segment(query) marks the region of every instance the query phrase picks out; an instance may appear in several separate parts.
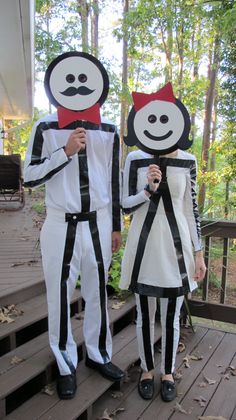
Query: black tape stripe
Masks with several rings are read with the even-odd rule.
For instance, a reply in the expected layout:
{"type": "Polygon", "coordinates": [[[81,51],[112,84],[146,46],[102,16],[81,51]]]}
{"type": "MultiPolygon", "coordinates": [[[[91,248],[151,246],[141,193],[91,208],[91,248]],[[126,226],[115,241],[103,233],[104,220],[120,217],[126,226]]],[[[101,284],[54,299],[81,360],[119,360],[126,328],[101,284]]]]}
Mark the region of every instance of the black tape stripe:
{"type": "Polygon", "coordinates": [[[50,130],[48,129],[61,130],[75,130],[76,128],[83,127],[87,130],[96,130],[108,132],[115,133],[116,129],[115,125],[107,123],[102,123],[99,125],[92,123],[88,121],[83,121],[79,120],[72,123],[63,128],[59,128],[58,123],[57,121],[42,122],[38,124],[37,130],[42,133],[41,134],[42,136],[43,131],[50,130]]]}
{"type": "Polygon", "coordinates": [[[168,298],[168,303],[166,317],[166,334],[165,351],[165,355],[162,356],[165,357],[165,374],[171,374],[172,372],[173,351],[174,343],[174,322],[176,307],[176,298],[168,298]]]}
{"type": "Polygon", "coordinates": [[[130,285],[129,289],[133,292],[141,295],[157,297],[157,298],[164,297],[166,298],[171,297],[181,296],[185,294],[189,291],[189,288],[185,289],[184,287],[166,287],[152,286],[137,282],[132,285],[130,285]]]}
{"type": "Polygon", "coordinates": [[[89,225],[93,244],[95,256],[97,262],[99,279],[100,308],[101,312],[101,324],[99,338],[99,350],[103,359],[104,363],[106,363],[110,361],[106,348],[107,324],[106,309],[107,301],[105,279],[105,271],[104,266],[101,246],[100,241],[98,228],[96,220],[89,220],[89,225]]]}
{"type": "Polygon", "coordinates": [[[159,194],[157,197],[159,199],[154,203],[151,199],[149,206],[142,228],[139,239],[135,258],[131,277],[131,281],[129,289],[133,291],[134,290],[137,283],[138,278],[142,261],[148,236],[150,232],[156,213],[160,198],[159,194]]]}
{"type": "Polygon", "coordinates": [[[60,316],[60,329],[59,348],[61,351],[65,351],[67,342],[68,334],[68,327],[67,329],[68,322],[68,318],[71,314],[68,314],[67,297],[67,281],[69,277],[70,268],[70,264],[73,253],[76,231],[76,225],[68,222],[67,229],[66,238],[64,252],[62,267],[61,282],[61,288],[60,295],[61,299],[60,316]]]}
{"type": "Polygon", "coordinates": [[[80,185],[81,205],[81,211],[82,213],[87,212],[89,212],[90,208],[90,200],[89,185],[89,181],[88,166],[86,148],[84,149],[86,150],[82,150],[78,153],[79,169],[80,185]]]}
{"type": "MultiPolygon", "coordinates": [[[[32,188],[40,185],[44,183],[53,177],[53,175],[54,175],[66,166],[67,166],[70,161],[71,160],[66,161],[66,162],[59,166],[55,169],[47,173],[44,177],[33,181],[25,182],[24,181],[24,186],[27,187],[32,187],[32,188]]],[[[41,163],[33,163],[36,164],[41,164],[46,159],[43,159],[39,162],[41,163]]]]}
{"type": "Polygon", "coordinates": [[[153,360],[151,345],[150,329],[149,308],[148,301],[148,297],[146,296],[141,296],[143,295],[139,296],[140,301],[140,305],[142,317],[142,329],[143,343],[145,360],[148,372],[149,371],[153,369],[154,369],[154,365],[153,360]]]}
{"type": "Polygon", "coordinates": [[[119,159],[120,143],[118,134],[116,133],[114,137],[113,151],[112,166],[112,181],[111,179],[112,185],[112,208],[113,228],[113,232],[116,231],[120,231],[121,229],[121,224],[120,203],[120,185],[119,172],[120,168],[119,159]]]}

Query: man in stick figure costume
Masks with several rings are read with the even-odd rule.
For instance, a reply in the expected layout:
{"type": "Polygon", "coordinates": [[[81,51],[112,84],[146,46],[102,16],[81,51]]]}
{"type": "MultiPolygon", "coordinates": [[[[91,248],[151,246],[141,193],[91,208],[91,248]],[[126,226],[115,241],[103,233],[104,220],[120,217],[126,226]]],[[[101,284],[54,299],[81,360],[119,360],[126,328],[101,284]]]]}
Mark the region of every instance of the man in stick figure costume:
{"type": "Polygon", "coordinates": [[[100,107],[108,95],[109,81],[107,73],[103,66],[95,57],[83,52],[68,52],[57,57],[49,66],[45,75],[45,89],[51,103],[56,106],[57,112],[38,121],[34,126],[26,155],[24,177],[26,186],[33,187],[45,183],[47,216],[41,231],[41,245],[43,266],[47,291],[49,322],[49,341],[57,362],[60,374],[57,381],[57,389],[60,399],[68,399],[74,396],[76,389],[77,347],[72,335],[70,317],[70,302],[79,274],[81,279],[81,292],[86,304],[83,328],[87,352],[86,365],[97,370],[104,376],[114,381],[119,381],[124,375],[120,369],[111,363],[112,343],[107,308],[106,284],[112,251],[117,252],[121,244],[120,229],[119,174],[119,138],[114,124],[100,117],[100,107]]]}
{"type": "Polygon", "coordinates": [[[154,329],[156,305],[156,297],[160,298],[160,306],[162,333],[161,396],[164,401],[172,401],[177,394],[173,376],[179,336],[179,317],[184,295],[196,287],[196,282],[204,279],[205,267],[201,246],[200,224],[196,200],[196,161],[193,155],[184,151],[192,145],[188,138],[190,127],[189,115],[185,107],[173,94],[172,85],[169,83],[156,93],[151,94],[133,93],[134,106],[128,116],[128,134],[125,140],[127,145],[137,145],[140,149],[130,153],[127,158],[124,171],[123,208],[126,213],[134,212],[128,236],[123,260],[120,287],[130,289],[135,293],[137,308],[137,337],[142,369],[138,387],[139,394],[145,399],[152,399],[154,392],[154,329]],[[193,248],[196,254],[194,259],[193,248]]]}

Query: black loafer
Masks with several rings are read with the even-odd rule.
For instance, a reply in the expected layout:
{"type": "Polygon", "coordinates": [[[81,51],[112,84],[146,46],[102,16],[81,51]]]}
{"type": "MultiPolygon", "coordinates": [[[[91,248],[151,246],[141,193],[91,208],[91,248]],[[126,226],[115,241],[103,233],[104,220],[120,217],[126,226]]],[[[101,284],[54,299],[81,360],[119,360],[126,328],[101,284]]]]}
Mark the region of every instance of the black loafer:
{"type": "Polygon", "coordinates": [[[138,387],[138,391],[141,397],[146,400],[152,399],[154,394],[154,377],[151,379],[147,379],[139,380],[138,387]]]}
{"type": "Polygon", "coordinates": [[[97,370],[102,376],[110,380],[115,381],[120,381],[124,376],[125,375],[123,371],[112,363],[113,362],[104,363],[106,364],[101,364],[92,360],[87,356],[85,361],[85,365],[90,368],[97,370]]]}
{"type": "Polygon", "coordinates": [[[57,392],[60,399],[71,399],[74,397],[77,387],[76,379],[76,375],[75,374],[72,374],[68,375],[64,375],[66,376],[59,375],[59,377],[57,379],[57,392]]]}
{"type": "Polygon", "coordinates": [[[161,396],[163,401],[168,402],[169,402],[175,399],[177,393],[176,391],[176,387],[175,382],[167,380],[163,380],[162,382],[161,380],[161,396]]]}

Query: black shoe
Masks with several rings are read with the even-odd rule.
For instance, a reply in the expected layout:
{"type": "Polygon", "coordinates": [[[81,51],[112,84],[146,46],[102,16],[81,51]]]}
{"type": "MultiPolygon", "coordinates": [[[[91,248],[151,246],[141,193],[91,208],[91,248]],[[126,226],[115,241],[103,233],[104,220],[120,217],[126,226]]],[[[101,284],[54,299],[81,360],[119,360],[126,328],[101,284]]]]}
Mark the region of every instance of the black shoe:
{"type": "Polygon", "coordinates": [[[163,380],[162,382],[161,380],[161,396],[163,401],[168,402],[169,402],[175,399],[177,393],[176,391],[176,387],[175,382],[167,380],[163,380]]]}
{"type": "Polygon", "coordinates": [[[77,387],[76,379],[76,375],[75,374],[72,374],[68,375],[64,375],[66,376],[59,375],[59,377],[57,379],[57,392],[60,399],[71,399],[74,397],[77,387]]]}
{"type": "MultiPolygon", "coordinates": [[[[138,391],[141,397],[146,400],[152,399],[154,394],[154,376],[152,379],[140,379],[138,385],[138,391]]],[[[141,378],[142,372],[141,373],[140,378],[141,378]]]]}
{"type": "Polygon", "coordinates": [[[110,362],[103,364],[96,362],[92,360],[87,356],[85,362],[86,366],[96,370],[104,377],[113,381],[120,381],[124,376],[125,375],[123,371],[116,366],[111,362],[110,362]]]}

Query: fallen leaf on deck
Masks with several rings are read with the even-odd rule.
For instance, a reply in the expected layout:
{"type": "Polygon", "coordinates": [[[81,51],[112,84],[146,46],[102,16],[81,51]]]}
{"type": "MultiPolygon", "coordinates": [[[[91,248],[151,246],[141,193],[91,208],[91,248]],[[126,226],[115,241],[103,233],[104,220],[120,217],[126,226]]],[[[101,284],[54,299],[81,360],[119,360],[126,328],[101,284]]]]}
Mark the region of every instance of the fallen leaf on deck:
{"type": "Polygon", "coordinates": [[[183,342],[179,342],[178,346],[177,353],[182,353],[185,349],[186,348],[184,343],[183,342]]]}
{"type": "Polygon", "coordinates": [[[11,360],[10,364],[12,365],[16,365],[24,361],[24,359],[19,358],[16,356],[14,356],[11,360]]]}
{"type": "Polygon", "coordinates": [[[118,408],[112,411],[111,414],[112,416],[116,416],[119,412],[124,412],[125,410],[125,409],[121,407],[119,408],[118,408]]]}
{"type": "Polygon", "coordinates": [[[125,301],[121,301],[119,302],[113,303],[112,308],[113,309],[120,309],[125,303],[125,301]]]}
{"type": "Polygon", "coordinates": [[[54,391],[51,384],[50,384],[46,386],[42,389],[42,393],[44,393],[50,396],[52,396],[54,393],[54,391]]]}
{"type": "Polygon", "coordinates": [[[204,359],[203,358],[203,356],[202,355],[198,355],[192,354],[193,355],[188,355],[189,357],[189,359],[194,360],[196,361],[204,359]]]}
{"type": "Polygon", "coordinates": [[[232,365],[231,365],[227,367],[224,373],[227,374],[234,376],[236,376],[236,368],[232,365]]]}
{"type": "Polygon", "coordinates": [[[213,379],[210,379],[204,375],[202,376],[204,376],[204,380],[210,385],[212,385],[216,383],[217,381],[213,379]]]}
{"type": "Polygon", "coordinates": [[[174,378],[176,381],[180,381],[181,380],[183,375],[182,372],[183,371],[176,371],[175,375],[174,373],[174,378]]]}
{"type": "Polygon", "coordinates": [[[175,407],[174,405],[174,410],[180,412],[184,414],[189,414],[180,404],[176,402],[175,407]]]}
{"type": "Polygon", "coordinates": [[[14,322],[14,319],[10,318],[10,317],[5,315],[0,308],[0,323],[9,323],[7,324],[14,322]]]}
{"type": "Polygon", "coordinates": [[[15,263],[12,264],[11,267],[16,267],[24,265],[26,265],[30,266],[38,262],[38,260],[30,260],[28,261],[27,261],[15,263]]]}
{"type": "Polygon", "coordinates": [[[117,399],[122,397],[123,396],[123,392],[119,391],[115,391],[111,393],[112,398],[117,399]]]}
{"type": "Polygon", "coordinates": [[[112,420],[112,419],[108,411],[108,409],[105,409],[105,410],[101,417],[97,418],[97,420],[112,420]]]}
{"type": "Polygon", "coordinates": [[[194,401],[200,402],[199,403],[199,404],[201,407],[205,407],[206,405],[206,401],[207,401],[204,397],[200,396],[195,398],[194,397],[194,401]]]}
{"type": "Polygon", "coordinates": [[[188,355],[183,358],[184,365],[186,368],[190,368],[189,360],[188,355]]]}

